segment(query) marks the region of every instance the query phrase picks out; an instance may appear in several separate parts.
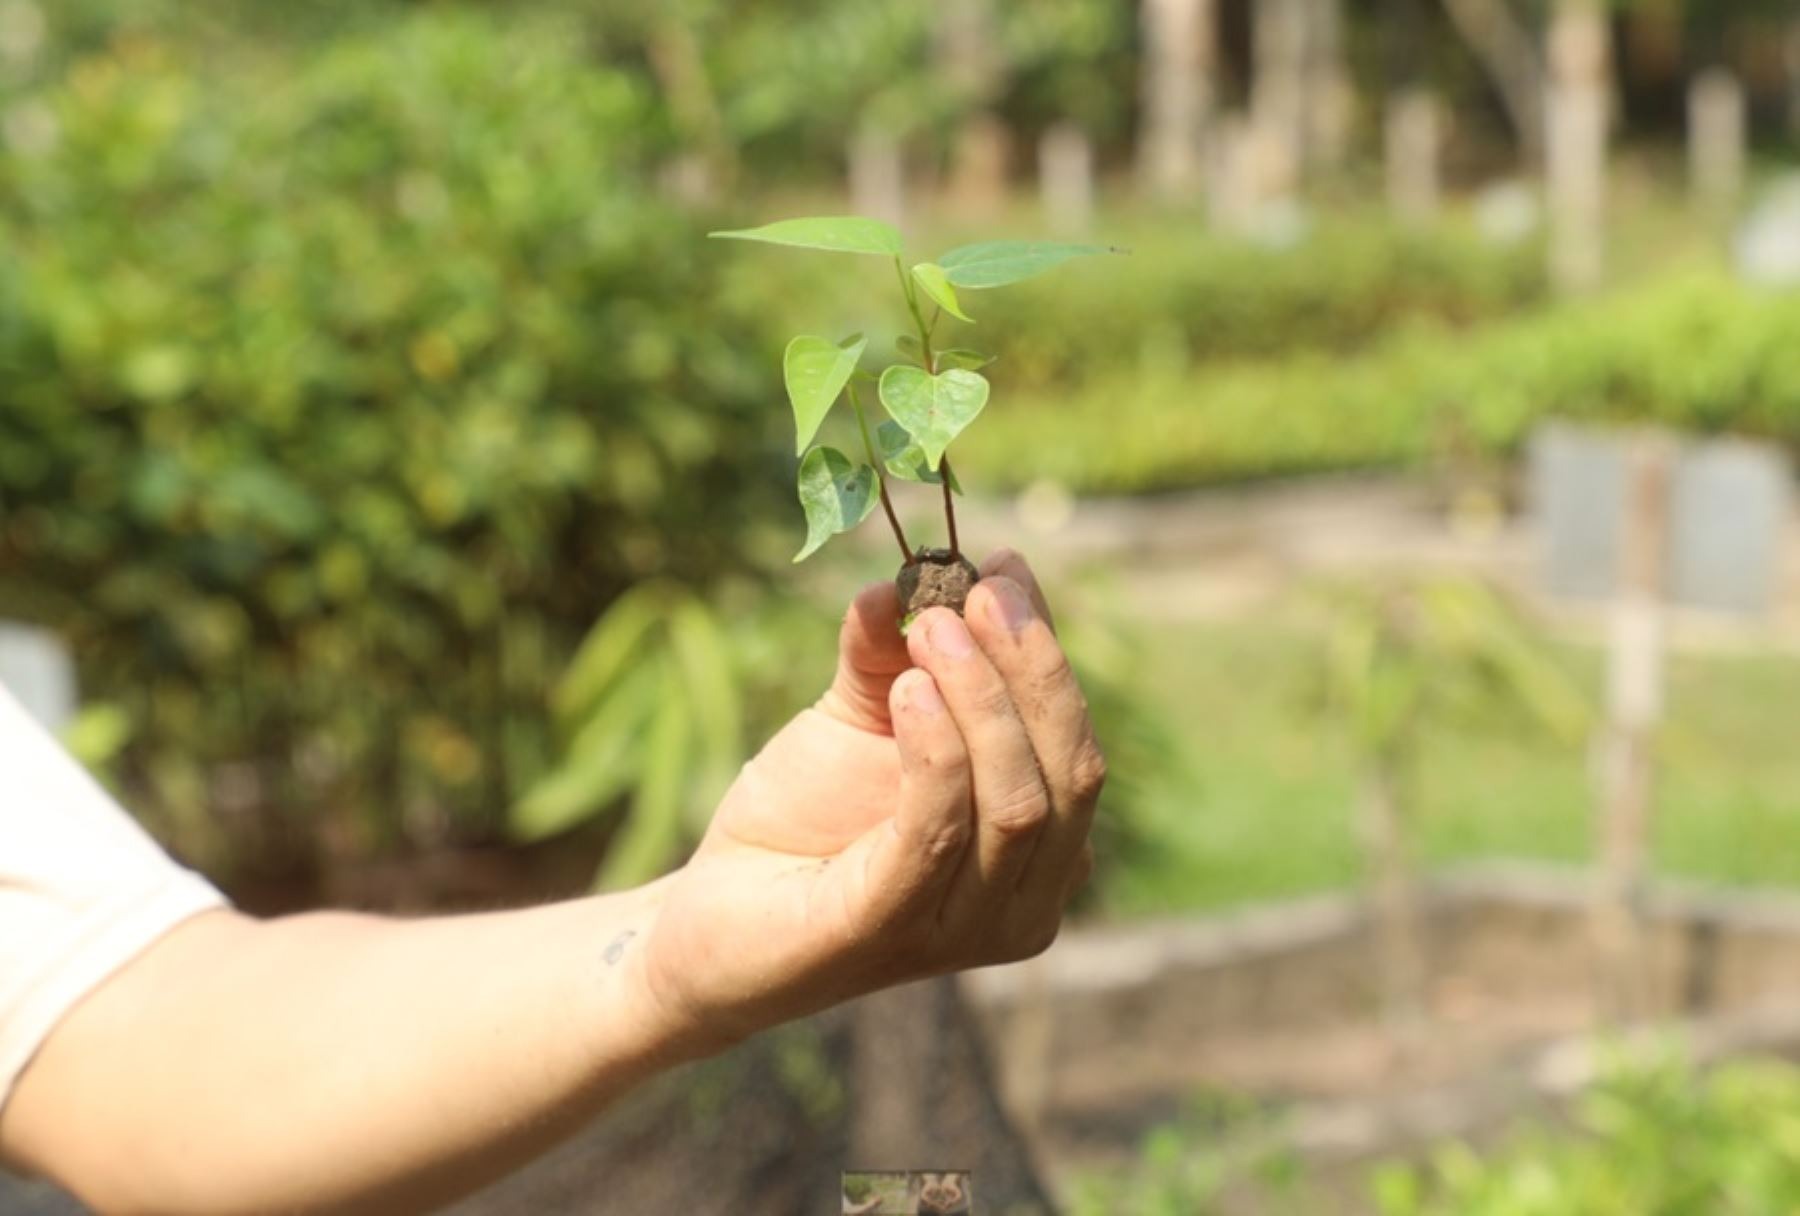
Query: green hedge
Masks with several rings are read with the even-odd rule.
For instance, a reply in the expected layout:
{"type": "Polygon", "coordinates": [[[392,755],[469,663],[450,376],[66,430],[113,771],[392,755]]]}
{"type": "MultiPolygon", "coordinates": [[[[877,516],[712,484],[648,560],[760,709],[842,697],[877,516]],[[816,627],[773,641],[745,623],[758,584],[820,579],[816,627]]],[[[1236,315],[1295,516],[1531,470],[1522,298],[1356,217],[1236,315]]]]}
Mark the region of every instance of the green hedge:
{"type": "Polygon", "coordinates": [[[1308,353],[1352,353],[1397,327],[1423,320],[1458,328],[1492,320],[1542,302],[1546,291],[1537,250],[1492,247],[1456,225],[1413,233],[1373,216],[1332,216],[1296,245],[1275,249],[1208,232],[1191,221],[1104,222],[1096,237],[1127,249],[1128,257],[1076,266],[1028,288],[973,300],[980,325],[956,338],[1003,355],[994,373],[1010,386],[1064,391],[1118,373],[1158,375],[1222,361],[1273,358],[1308,353]]]}
{"type": "Polygon", "coordinates": [[[697,584],[758,565],[771,552],[760,521],[787,518],[790,468],[772,426],[761,300],[723,280],[702,218],[682,213],[655,190],[662,115],[638,80],[587,59],[578,27],[543,14],[436,10],[384,21],[293,56],[274,50],[207,62],[140,35],[79,58],[10,104],[41,139],[0,166],[0,613],[46,620],[76,644],[87,693],[128,710],[134,732],[116,771],[181,846],[211,862],[315,839],[356,851],[406,832],[421,840],[482,833],[549,757],[543,693],[596,613],[627,583],[656,574],[697,584]]]}
{"type": "Polygon", "coordinates": [[[1029,393],[999,403],[964,442],[962,461],[970,485],[1018,485],[1040,476],[1055,478],[1082,492],[1137,492],[1234,479],[1416,463],[1453,438],[1494,454],[1515,452],[1539,421],[1552,416],[1619,422],[1652,421],[1686,429],[1760,436],[1800,448],[1800,293],[1763,291],[1739,285],[1715,270],[1684,269],[1607,297],[1551,307],[1466,330],[1417,321],[1363,354],[1304,353],[1296,357],[1112,374],[1067,394],[1029,393]]]}

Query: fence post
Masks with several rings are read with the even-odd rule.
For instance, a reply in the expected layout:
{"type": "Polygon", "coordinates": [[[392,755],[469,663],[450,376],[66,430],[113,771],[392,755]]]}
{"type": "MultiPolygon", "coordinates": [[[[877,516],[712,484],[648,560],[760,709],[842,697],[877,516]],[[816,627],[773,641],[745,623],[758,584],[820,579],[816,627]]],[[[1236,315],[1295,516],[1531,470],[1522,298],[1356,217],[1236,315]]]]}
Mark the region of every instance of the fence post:
{"type": "Polygon", "coordinates": [[[1598,840],[1599,865],[1593,923],[1600,1007],[1604,1015],[1621,1022],[1642,1018],[1650,1012],[1650,973],[1642,903],[1647,874],[1649,834],[1654,788],[1654,733],[1662,715],[1664,663],[1663,583],[1667,560],[1670,490],[1675,445],[1663,436],[1644,435],[1629,447],[1618,578],[1610,623],[1606,722],[1599,752],[1601,801],[1598,840]]]}

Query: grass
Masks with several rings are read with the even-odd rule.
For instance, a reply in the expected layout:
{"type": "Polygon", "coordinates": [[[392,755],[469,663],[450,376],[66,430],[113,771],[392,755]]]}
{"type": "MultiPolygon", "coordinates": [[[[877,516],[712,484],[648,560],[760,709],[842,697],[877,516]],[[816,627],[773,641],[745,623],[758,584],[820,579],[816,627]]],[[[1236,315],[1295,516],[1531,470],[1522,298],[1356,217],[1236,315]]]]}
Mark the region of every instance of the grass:
{"type": "MultiPolygon", "coordinates": [[[[1251,621],[1161,627],[1145,695],[1172,718],[1194,774],[1194,789],[1172,779],[1157,780],[1145,802],[1145,835],[1156,844],[1136,864],[1115,872],[1103,897],[1113,914],[1140,915],[1212,908],[1346,886],[1356,881],[1360,867],[1353,829],[1353,760],[1337,726],[1320,713],[1314,672],[1319,636],[1297,621],[1279,616],[1251,621]]],[[[1800,660],[1787,657],[1679,657],[1672,661],[1654,837],[1658,873],[1726,883],[1800,886],[1800,759],[1790,707],[1800,706],[1800,660]]],[[[1428,733],[1417,778],[1418,849],[1428,865],[1501,857],[1580,862],[1591,856],[1593,803],[1586,753],[1535,735],[1512,721],[1440,722],[1428,733]]],[[[1599,695],[1602,658],[1591,649],[1564,647],[1559,652],[1583,687],[1599,695]]]]}

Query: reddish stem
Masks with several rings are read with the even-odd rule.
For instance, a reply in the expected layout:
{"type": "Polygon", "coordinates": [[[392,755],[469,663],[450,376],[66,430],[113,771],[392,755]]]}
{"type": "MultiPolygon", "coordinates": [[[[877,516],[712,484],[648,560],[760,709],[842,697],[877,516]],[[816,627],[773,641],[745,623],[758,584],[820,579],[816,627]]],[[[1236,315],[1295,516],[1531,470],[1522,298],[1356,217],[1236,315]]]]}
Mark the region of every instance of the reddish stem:
{"type": "Polygon", "coordinates": [[[940,459],[939,472],[942,485],[950,551],[953,559],[961,557],[958,539],[951,481],[952,476],[946,455],[940,459]]]}
{"type": "Polygon", "coordinates": [[[908,545],[899,520],[890,499],[886,479],[878,476],[879,497],[891,527],[903,554],[904,564],[909,566],[914,564],[915,557],[908,545]]]}

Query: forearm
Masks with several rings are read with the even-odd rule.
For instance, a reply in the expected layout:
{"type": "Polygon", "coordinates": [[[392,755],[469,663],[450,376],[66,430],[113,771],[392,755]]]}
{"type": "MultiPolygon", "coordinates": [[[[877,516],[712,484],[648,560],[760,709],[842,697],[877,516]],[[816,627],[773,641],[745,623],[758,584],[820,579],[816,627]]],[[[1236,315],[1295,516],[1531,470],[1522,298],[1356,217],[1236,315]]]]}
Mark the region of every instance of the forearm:
{"type": "Polygon", "coordinates": [[[0,1122],[0,1142],[16,1160],[56,1177],[102,1210],[400,1212],[426,1209],[497,1176],[569,1131],[637,1081],[700,1052],[646,988],[640,948],[656,915],[657,887],[521,911],[410,921],[325,913],[264,922],[224,913],[199,917],[176,930],[71,1011],[28,1068],[0,1122]]]}

